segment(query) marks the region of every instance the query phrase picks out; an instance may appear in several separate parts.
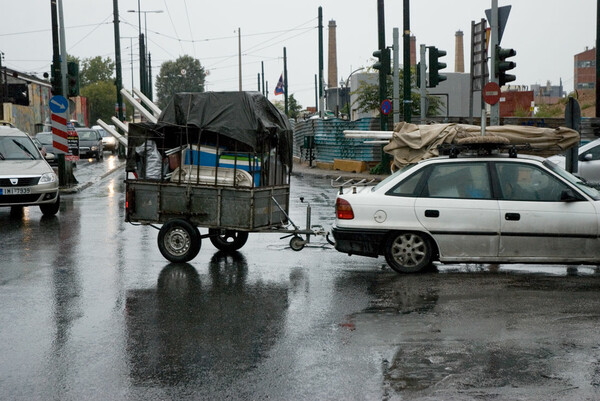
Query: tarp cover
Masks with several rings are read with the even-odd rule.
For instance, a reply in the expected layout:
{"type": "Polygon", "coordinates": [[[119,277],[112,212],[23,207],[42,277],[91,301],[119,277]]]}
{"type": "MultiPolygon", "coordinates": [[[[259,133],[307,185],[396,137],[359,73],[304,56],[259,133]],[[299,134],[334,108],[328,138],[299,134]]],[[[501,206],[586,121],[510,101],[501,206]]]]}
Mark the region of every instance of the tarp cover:
{"type": "MultiPolygon", "coordinates": [[[[451,123],[445,124],[419,125],[401,122],[396,124],[390,143],[384,146],[384,151],[394,157],[394,164],[399,167],[439,155],[437,145],[444,143],[454,143],[461,138],[481,136],[481,127],[479,126],[451,123]]],[[[486,135],[493,135],[507,138],[511,144],[519,145],[524,144],[530,144],[535,151],[522,153],[529,153],[544,157],[550,156],[562,152],[578,143],[580,139],[578,132],[565,127],[553,128],[546,128],[511,125],[486,127],[486,135]]]]}
{"type": "Polygon", "coordinates": [[[292,158],[293,131],[286,117],[268,100],[258,92],[206,92],[202,93],[182,93],[176,94],[168,105],[161,113],[156,124],[157,130],[165,132],[165,136],[169,136],[169,131],[165,129],[170,126],[189,127],[196,127],[201,130],[220,134],[245,144],[255,151],[261,151],[264,143],[274,143],[278,141],[281,161],[290,167],[292,158]]]}

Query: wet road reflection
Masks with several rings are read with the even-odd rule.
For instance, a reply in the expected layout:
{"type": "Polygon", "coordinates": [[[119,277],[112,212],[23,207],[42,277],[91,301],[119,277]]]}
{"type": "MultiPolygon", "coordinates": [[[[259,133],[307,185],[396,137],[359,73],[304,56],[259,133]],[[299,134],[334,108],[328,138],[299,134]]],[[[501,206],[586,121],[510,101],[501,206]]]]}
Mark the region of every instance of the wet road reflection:
{"type": "Polygon", "coordinates": [[[164,385],[180,385],[190,382],[203,383],[211,377],[233,377],[256,367],[266,355],[281,333],[288,304],[286,285],[260,283],[247,283],[246,278],[248,267],[245,257],[240,253],[229,254],[218,252],[211,257],[208,268],[209,274],[204,283],[194,266],[187,264],[169,264],[160,273],[156,289],[131,290],[127,292],[126,309],[127,333],[127,352],[130,358],[131,376],[136,385],[148,385],[154,383],[164,385]]]}

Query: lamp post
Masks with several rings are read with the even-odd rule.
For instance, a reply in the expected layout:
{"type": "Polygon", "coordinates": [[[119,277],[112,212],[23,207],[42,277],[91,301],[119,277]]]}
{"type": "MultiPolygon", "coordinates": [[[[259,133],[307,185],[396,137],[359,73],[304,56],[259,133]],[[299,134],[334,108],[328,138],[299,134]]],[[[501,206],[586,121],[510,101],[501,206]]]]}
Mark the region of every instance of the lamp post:
{"type": "Polygon", "coordinates": [[[140,90],[147,96],[151,97],[152,88],[149,88],[149,79],[147,70],[146,66],[147,48],[147,13],[162,13],[164,10],[140,10],[140,0],[138,0],[138,10],[128,10],[128,12],[133,13],[138,13],[139,32],[140,52],[140,90]],[[141,27],[141,16],[142,12],[144,15],[144,30],[145,34],[142,34],[141,27]]]}

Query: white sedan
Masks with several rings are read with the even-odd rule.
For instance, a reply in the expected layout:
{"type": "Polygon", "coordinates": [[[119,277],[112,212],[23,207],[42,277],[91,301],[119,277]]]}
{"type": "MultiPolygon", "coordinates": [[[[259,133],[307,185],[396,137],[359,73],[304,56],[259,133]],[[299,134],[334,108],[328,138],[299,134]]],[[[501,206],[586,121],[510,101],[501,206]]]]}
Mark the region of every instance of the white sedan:
{"type": "MultiPolygon", "coordinates": [[[[590,183],[596,184],[600,184],[600,139],[596,139],[580,147],[578,153],[578,170],[575,174],[590,183]]],[[[553,162],[565,169],[565,155],[556,155],[547,159],[553,162]]]]}
{"type": "Polygon", "coordinates": [[[374,257],[384,255],[391,268],[402,273],[418,272],[437,260],[441,262],[600,264],[600,193],[553,163],[534,156],[511,157],[502,155],[439,157],[425,160],[400,170],[374,187],[345,189],[336,199],[336,220],[332,230],[337,250],[344,253],[374,257]]]}

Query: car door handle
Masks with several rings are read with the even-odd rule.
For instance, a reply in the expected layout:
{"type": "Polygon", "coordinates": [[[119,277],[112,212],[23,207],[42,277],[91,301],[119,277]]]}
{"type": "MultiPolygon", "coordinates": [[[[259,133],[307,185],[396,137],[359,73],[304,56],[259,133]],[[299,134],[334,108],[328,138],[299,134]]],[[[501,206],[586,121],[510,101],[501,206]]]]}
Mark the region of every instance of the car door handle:
{"type": "Polygon", "coordinates": [[[519,221],[520,219],[520,214],[518,213],[506,213],[505,216],[505,220],[512,221],[519,221]]]}
{"type": "Polygon", "coordinates": [[[424,212],[425,217],[434,218],[440,217],[439,216],[439,211],[437,210],[425,210],[425,214],[424,212]]]}

